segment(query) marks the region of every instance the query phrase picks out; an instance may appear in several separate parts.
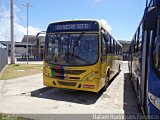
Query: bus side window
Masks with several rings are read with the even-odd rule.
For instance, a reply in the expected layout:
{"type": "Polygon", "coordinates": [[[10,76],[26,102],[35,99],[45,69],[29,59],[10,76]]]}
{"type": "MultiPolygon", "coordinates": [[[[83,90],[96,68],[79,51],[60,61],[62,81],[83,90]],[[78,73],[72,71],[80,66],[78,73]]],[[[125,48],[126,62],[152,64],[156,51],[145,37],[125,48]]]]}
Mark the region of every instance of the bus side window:
{"type": "Polygon", "coordinates": [[[136,52],[140,51],[139,50],[139,38],[137,41],[137,51],[136,52]]]}
{"type": "Polygon", "coordinates": [[[119,50],[121,51],[119,51],[119,55],[122,55],[122,48],[121,46],[119,50]]]}
{"type": "Polygon", "coordinates": [[[118,55],[120,55],[120,46],[118,46],[118,55]]]}
{"type": "Polygon", "coordinates": [[[110,42],[108,42],[107,45],[107,53],[110,54],[110,42]]]}
{"type": "Polygon", "coordinates": [[[115,54],[115,41],[113,39],[113,54],[115,54]]]}
{"type": "Polygon", "coordinates": [[[120,55],[120,46],[118,44],[118,55],[120,55]]]}
{"type": "Polygon", "coordinates": [[[119,45],[117,43],[117,55],[119,55],[119,45]]]}
{"type": "Polygon", "coordinates": [[[118,44],[116,42],[116,55],[118,55],[118,44]]]}
{"type": "Polygon", "coordinates": [[[117,53],[117,44],[115,40],[115,56],[117,53]]]}
{"type": "Polygon", "coordinates": [[[117,44],[115,40],[115,54],[117,54],[117,44]]]}
{"type": "Polygon", "coordinates": [[[138,44],[138,51],[141,51],[141,45],[143,34],[143,25],[142,22],[139,30],[139,37],[138,41],[139,39],[138,44]]]}
{"type": "Polygon", "coordinates": [[[112,54],[112,39],[110,37],[110,54],[112,54]]]}
{"type": "Polygon", "coordinates": [[[106,61],[107,51],[107,44],[106,44],[104,36],[102,38],[102,50],[101,48],[102,52],[102,56],[101,59],[102,61],[106,61]]]}
{"type": "Polygon", "coordinates": [[[111,54],[111,43],[109,35],[107,37],[108,41],[107,46],[107,53],[110,54],[111,54]]]}
{"type": "Polygon", "coordinates": [[[114,53],[116,56],[116,41],[114,39],[114,53]]]}
{"type": "Polygon", "coordinates": [[[134,42],[133,47],[133,53],[135,53],[136,49],[135,48],[136,44],[135,46],[135,41],[132,42],[134,42]]]}
{"type": "Polygon", "coordinates": [[[114,56],[114,41],[111,37],[112,41],[112,53],[114,56]]]}

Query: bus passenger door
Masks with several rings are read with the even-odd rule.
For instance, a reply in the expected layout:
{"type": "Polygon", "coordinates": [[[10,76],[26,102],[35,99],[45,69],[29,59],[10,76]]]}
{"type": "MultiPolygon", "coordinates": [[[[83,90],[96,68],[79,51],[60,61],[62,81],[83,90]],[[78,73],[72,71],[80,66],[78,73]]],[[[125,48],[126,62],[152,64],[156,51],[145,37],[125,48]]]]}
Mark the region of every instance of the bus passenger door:
{"type": "Polygon", "coordinates": [[[101,49],[101,80],[102,78],[104,83],[106,79],[106,75],[107,63],[107,43],[104,36],[102,36],[101,49]]]}

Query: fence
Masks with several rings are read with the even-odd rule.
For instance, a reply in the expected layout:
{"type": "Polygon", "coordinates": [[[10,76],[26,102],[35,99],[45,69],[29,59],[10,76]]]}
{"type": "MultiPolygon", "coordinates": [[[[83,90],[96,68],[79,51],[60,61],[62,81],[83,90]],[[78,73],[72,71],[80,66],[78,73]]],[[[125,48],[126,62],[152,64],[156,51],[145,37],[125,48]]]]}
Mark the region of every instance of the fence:
{"type": "Polygon", "coordinates": [[[1,44],[0,45],[0,73],[4,67],[8,64],[8,52],[6,47],[1,44]]]}

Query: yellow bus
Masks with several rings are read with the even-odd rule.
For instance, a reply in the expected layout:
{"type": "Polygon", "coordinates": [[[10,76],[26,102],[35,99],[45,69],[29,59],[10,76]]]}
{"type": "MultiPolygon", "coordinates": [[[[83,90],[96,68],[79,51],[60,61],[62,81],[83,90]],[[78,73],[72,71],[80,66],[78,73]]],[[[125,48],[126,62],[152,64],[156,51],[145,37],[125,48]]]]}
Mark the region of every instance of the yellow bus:
{"type": "Polygon", "coordinates": [[[122,59],[122,45],[111,36],[107,31],[105,27],[100,20],[69,20],[67,21],[63,21],[51,23],[49,25],[46,32],[44,52],[44,57],[43,78],[43,82],[45,86],[78,90],[95,92],[99,92],[101,89],[106,90],[108,83],[120,70],[121,63],[122,59]]]}

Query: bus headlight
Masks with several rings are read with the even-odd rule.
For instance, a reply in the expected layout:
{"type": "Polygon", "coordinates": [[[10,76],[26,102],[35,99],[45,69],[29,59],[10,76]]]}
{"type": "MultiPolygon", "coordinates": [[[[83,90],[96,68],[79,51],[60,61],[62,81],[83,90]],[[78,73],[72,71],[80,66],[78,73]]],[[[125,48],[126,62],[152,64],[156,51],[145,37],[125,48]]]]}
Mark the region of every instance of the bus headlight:
{"type": "Polygon", "coordinates": [[[86,80],[89,81],[90,79],[90,77],[87,77],[86,80]]]}
{"type": "Polygon", "coordinates": [[[160,98],[150,93],[148,93],[149,100],[151,101],[154,106],[160,110],[160,98]]]}
{"type": "Polygon", "coordinates": [[[85,80],[89,81],[94,79],[94,75],[96,74],[93,73],[91,73],[88,75],[87,76],[85,79],[85,80]]]}
{"type": "Polygon", "coordinates": [[[91,72],[90,77],[93,77],[94,75],[94,73],[92,73],[91,72]]]}

